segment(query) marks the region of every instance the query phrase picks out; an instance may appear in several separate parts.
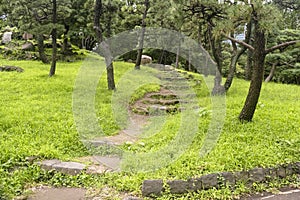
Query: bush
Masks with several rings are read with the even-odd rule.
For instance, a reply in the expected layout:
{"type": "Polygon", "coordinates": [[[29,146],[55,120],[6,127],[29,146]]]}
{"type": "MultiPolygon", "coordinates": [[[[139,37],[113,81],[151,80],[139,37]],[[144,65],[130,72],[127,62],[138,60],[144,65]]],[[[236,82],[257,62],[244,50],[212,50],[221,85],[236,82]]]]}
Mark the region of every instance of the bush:
{"type": "Polygon", "coordinates": [[[280,73],[279,78],[280,82],[290,84],[300,84],[300,69],[286,69],[288,70],[284,70],[280,73]]]}

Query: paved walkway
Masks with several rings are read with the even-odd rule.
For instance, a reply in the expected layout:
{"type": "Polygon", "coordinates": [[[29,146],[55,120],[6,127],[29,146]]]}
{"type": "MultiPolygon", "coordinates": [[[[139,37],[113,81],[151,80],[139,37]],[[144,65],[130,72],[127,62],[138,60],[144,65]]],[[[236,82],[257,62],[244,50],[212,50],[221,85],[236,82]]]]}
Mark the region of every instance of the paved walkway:
{"type": "Polygon", "coordinates": [[[85,196],[86,190],[77,188],[46,188],[48,189],[43,189],[39,190],[32,196],[27,199],[29,200],[84,200],[85,198],[85,196]]]}
{"type": "Polygon", "coordinates": [[[258,195],[252,196],[254,197],[249,197],[243,200],[300,200],[300,189],[292,189],[287,191],[281,192],[280,192],[277,194],[262,194],[262,196],[258,197],[258,195]]]}

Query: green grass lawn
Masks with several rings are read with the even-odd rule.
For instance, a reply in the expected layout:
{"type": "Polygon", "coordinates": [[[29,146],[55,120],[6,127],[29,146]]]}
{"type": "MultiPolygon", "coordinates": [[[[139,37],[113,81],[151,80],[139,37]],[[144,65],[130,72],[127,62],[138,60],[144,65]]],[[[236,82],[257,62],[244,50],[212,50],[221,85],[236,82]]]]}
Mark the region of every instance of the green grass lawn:
{"type": "MultiPolygon", "coordinates": [[[[214,172],[243,170],[259,166],[273,166],[278,164],[299,161],[300,155],[300,87],[295,85],[288,85],[269,83],[263,85],[260,101],[252,123],[241,124],[237,118],[247,94],[249,83],[243,80],[235,79],[232,87],[226,96],[226,120],[219,141],[213,150],[203,158],[199,157],[199,152],[211,117],[209,111],[211,107],[207,89],[204,84],[195,87],[199,100],[199,104],[203,109],[199,116],[199,130],[191,145],[181,157],[168,166],[153,172],[142,172],[136,173],[124,172],[102,175],[95,177],[84,174],[74,177],[42,171],[38,167],[28,164],[25,158],[29,156],[37,156],[41,158],[54,158],[66,160],[71,160],[81,156],[89,155],[90,153],[82,144],[75,125],[72,109],[72,100],[73,88],[77,74],[83,62],[65,63],[58,63],[56,76],[52,78],[47,77],[50,66],[36,61],[9,61],[1,59],[0,64],[5,65],[15,65],[24,68],[25,73],[5,72],[0,72],[0,166],[0,198],[11,198],[15,195],[21,194],[24,190],[34,184],[41,183],[59,186],[62,185],[67,186],[100,187],[107,185],[119,191],[129,191],[140,195],[140,187],[143,180],[161,178],[165,180],[174,179],[186,179],[214,172]]],[[[160,149],[171,141],[178,129],[178,122],[180,122],[180,114],[168,117],[161,131],[149,138],[142,140],[143,144],[124,145],[122,149],[134,152],[150,152],[160,149]]],[[[100,124],[104,131],[108,135],[116,134],[120,127],[114,121],[111,105],[112,92],[106,90],[105,75],[99,82],[96,98],[96,109],[100,124]]],[[[188,194],[196,198],[205,197],[209,198],[230,197],[230,192],[226,189],[218,191],[210,191],[199,194],[188,194]]],[[[132,64],[116,62],[115,67],[117,83],[126,71],[133,68],[132,64]]],[[[135,98],[143,94],[143,90],[138,90],[135,98]]],[[[172,198],[169,194],[165,194],[162,199],[172,198]]],[[[157,89],[156,85],[145,90],[157,89]]],[[[200,75],[195,75],[202,79],[200,75]]]]}

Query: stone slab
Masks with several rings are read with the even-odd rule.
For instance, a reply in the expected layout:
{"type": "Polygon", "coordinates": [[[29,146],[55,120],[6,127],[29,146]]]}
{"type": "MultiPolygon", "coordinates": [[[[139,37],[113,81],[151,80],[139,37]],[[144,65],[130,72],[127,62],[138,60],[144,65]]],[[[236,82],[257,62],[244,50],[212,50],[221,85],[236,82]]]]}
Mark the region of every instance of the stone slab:
{"type": "Polygon", "coordinates": [[[152,195],[156,196],[160,196],[163,190],[163,181],[161,180],[146,180],[143,182],[142,189],[142,195],[146,197],[152,196],[152,195]]]}

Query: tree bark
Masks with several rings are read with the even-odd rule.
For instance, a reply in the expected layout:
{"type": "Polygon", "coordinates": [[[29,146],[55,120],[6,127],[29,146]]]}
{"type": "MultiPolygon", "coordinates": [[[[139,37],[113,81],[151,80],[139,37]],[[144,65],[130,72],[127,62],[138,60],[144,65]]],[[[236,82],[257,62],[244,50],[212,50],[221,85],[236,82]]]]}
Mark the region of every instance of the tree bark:
{"type": "Polygon", "coordinates": [[[236,71],[236,64],[239,58],[242,54],[242,51],[237,52],[239,51],[238,50],[237,45],[232,40],[233,53],[231,59],[231,61],[228,75],[224,85],[225,91],[229,91],[228,90],[230,87],[232,83],[234,76],[234,75],[236,71]]]}
{"type": "Polygon", "coordinates": [[[248,122],[252,121],[258,101],[260,94],[262,84],[264,75],[264,62],[266,54],[265,49],[266,44],[264,31],[260,29],[260,28],[257,21],[255,23],[254,39],[255,38],[253,45],[254,49],[253,54],[253,69],[250,86],[248,94],[243,108],[238,118],[242,121],[248,121],[248,122]]]}
{"type": "Polygon", "coordinates": [[[276,68],[277,63],[278,65],[278,61],[274,63],[273,62],[272,67],[270,73],[266,79],[265,78],[265,82],[270,82],[272,79],[274,75],[276,68]]]}
{"type": "MultiPolygon", "coordinates": [[[[96,0],[94,12],[94,29],[98,43],[101,44],[102,42],[102,47],[104,48],[106,65],[107,77],[107,81],[108,89],[110,90],[114,90],[116,89],[114,77],[114,73],[113,60],[110,50],[109,46],[103,39],[102,31],[100,25],[100,20],[102,13],[102,1],[100,0],[96,0]]],[[[108,36],[110,36],[111,30],[111,18],[109,18],[109,21],[106,28],[108,29],[108,36]]]]}
{"type": "Polygon", "coordinates": [[[222,52],[221,54],[222,49],[221,44],[221,40],[216,40],[212,39],[211,42],[212,46],[212,50],[213,56],[217,64],[217,67],[214,82],[214,87],[212,91],[212,95],[223,95],[225,92],[225,90],[224,86],[220,85],[222,84],[222,52]]]}
{"type": "MultiPolygon", "coordinates": [[[[235,41],[231,41],[232,43],[233,50],[233,54],[231,58],[231,60],[229,72],[226,80],[224,86],[226,92],[228,91],[232,84],[234,76],[236,72],[236,66],[238,61],[240,57],[247,49],[247,47],[242,45],[241,49],[239,51],[235,41]]],[[[247,30],[245,39],[245,43],[249,43],[251,38],[252,32],[252,21],[251,19],[249,23],[247,23],[247,30]]],[[[234,34],[232,33],[231,37],[233,38],[234,34]]]]}
{"type": "Polygon", "coordinates": [[[163,48],[162,50],[159,62],[159,64],[163,64],[165,54],[165,50],[163,48]]]}
{"type": "Polygon", "coordinates": [[[44,63],[47,64],[49,63],[49,61],[45,53],[44,44],[44,38],[42,34],[38,34],[37,36],[38,48],[40,60],[44,63]]]}
{"type": "MultiPolygon", "coordinates": [[[[114,90],[116,89],[114,77],[114,69],[112,57],[110,57],[110,59],[108,63],[107,64],[107,77],[108,89],[110,90],[114,90]]],[[[112,19],[111,15],[109,15],[108,19],[107,28],[106,26],[107,32],[107,36],[110,37],[111,37],[112,31],[111,32],[112,19]]],[[[112,6],[111,7],[111,2],[109,0],[108,6],[111,13],[112,11],[110,10],[112,6]]]]}
{"type": "Polygon", "coordinates": [[[179,66],[179,59],[181,47],[181,42],[180,40],[177,48],[176,57],[175,69],[176,68],[180,67],[179,66]]]}
{"type": "Polygon", "coordinates": [[[65,24],[64,25],[65,29],[63,37],[64,37],[63,39],[62,54],[67,55],[69,54],[68,41],[68,37],[67,35],[69,31],[69,27],[70,29],[69,25],[65,24]]]}
{"type": "Polygon", "coordinates": [[[100,44],[103,40],[102,29],[101,31],[100,24],[100,18],[102,14],[102,0],[96,0],[95,4],[94,15],[94,26],[93,28],[95,32],[98,43],[99,42],[100,44]]]}
{"type": "Polygon", "coordinates": [[[53,0],[52,2],[53,8],[53,12],[52,21],[54,28],[52,30],[52,61],[50,70],[49,75],[51,77],[55,75],[56,68],[57,50],[57,28],[55,27],[57,22],[57,5],[56,0],[53,0]]]}
{"type": "Polygon", "coordinates": [[[150,5],[150,4],[149,0],[145,0],[145,9],[143,14],[142,23],[142,30],[139,42],[139,46],[136,62],[135,69],[139,70],[140,68],[142,56],[143,50],[144,40],[146,28],[146,19],[147,15],[150,5]]]}
{"type": "Polygon", "coordinates": [[[245,79],[247,80],[251,80],[252,72],[253,68],[252,70],[253,60],[252,62],[253,58],[253,52],[249,50],[247,52],[247,60],[245,68],[245,79]]]}

